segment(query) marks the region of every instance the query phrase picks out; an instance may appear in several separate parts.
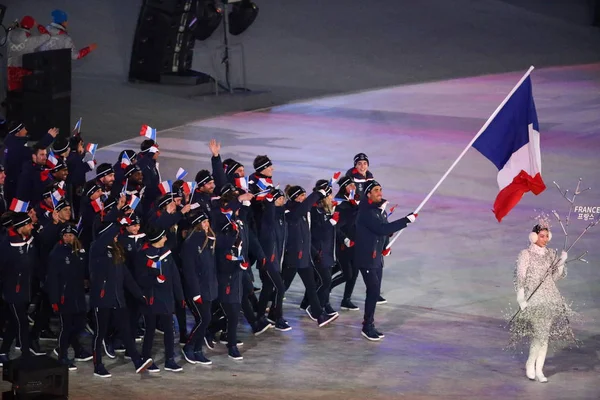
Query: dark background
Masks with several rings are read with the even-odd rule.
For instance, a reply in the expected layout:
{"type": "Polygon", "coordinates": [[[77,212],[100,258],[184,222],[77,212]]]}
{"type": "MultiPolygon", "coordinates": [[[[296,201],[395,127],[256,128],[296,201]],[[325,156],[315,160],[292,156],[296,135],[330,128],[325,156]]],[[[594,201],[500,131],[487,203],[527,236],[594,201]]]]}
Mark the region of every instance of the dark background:
{"type": "MultiPolygon", "coordinates": [[[[61,8],[69,13],[71,34],[77,46],[82,47],[92,42],[98,42],[98,50],[82,60],[74,61],[72,120],[83,117],[84,139],[104,145],[136,136],[143,123],[163,129],[223,113],[261,108],[313,97],[403,84],[513,71],[525,71],[531,65],[538,67],[600,62],[600,29],[591,26],[590,0],[255,0],[261,11],[253,26],[233,41],[244,45],[248,87],[253,90],[251,94],[206,96],[207,88],[179,88],[146,84],[132,85],[126,81],[133,37],[141,0],[3,0],[8,7],[5,24],[28,13],[45,25],[49,22],[52,9],[61,8]]],[[[194,63],[196,69],[217,77],[220,57],[221,27],[207,42],[197,42],[194,63]]],[[[234,83],[240,83],[236,57],[234,53],[234,83]]]]}

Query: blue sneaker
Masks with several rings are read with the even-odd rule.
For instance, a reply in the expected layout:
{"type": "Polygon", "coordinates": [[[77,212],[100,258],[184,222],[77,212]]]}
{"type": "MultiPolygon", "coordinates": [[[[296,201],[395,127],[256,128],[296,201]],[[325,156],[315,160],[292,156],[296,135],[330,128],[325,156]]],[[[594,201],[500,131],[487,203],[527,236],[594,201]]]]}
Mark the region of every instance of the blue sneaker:
{"type": "Polygon", "coordinates": [[[150,373],[158,373],[160,372],[160,368],[154,363],[152,363],[146,370],[150,373]]]}
{"type": "Polygon", "coordinates": [[[193,349],[187,345],[183,347],[182,352],[185,359],[188,363],[192,364],[196,364],[197,362],[193,349]]]}
{"type": "Polygon", "coordinates": [[[236,361],[243,360],[243,358],[238,349],[237,346],[233,346],[228,348],[228,356],[236,361]]]}
{"type": "Polygon", "coordinates": [[[379,341],[382,339],[377,333],[373,325],[366,325],[368,326],[364,326],[361,332],[362,336],[366,338],[367,340],[372,341],[379,341]]]}
{"type": "Polygon", "coordinates": [[[140,373],[144,371],[153,364],[153,360],[150,358],[149,358],[142,362],[141,360],[134,362],[134,365],[136,369],[136,373],[140,373]]]}
{"type": "Polygon", "coordinates": [[[175,372],[179,372],[183,370],[183,368],[175,362],[175,360],[171,358],[165,361],[165,370],[175,372]]]}
{"type": "Polygon", "coordinates": [[[102,343],[105,354],[111,359],[115,359],[116,357],[115,350],[114,352],[114,347],[112,341],[104,339],[102,343]]]}
{"type": "Polygon", "coordinates": [[[4,366],[9,362],[9,358],[7,354],[0,354],[0,366],[4,366]]]}
{"type": "Polygon", "coordinates": [[[196,351],[198,352],[194,352],[195,359],[198,364],[207,365],[211,365],[212,363],[212,361],[204,356],[204,355],[202,351],[196,351]]]}
{"type": "Polygon", "coordinates": [[[94,371],[94,376],[100,377],[103,378],[108,378],[112,376],[107,370],[103,364],[99,364],[95,366],[94,371]]]}

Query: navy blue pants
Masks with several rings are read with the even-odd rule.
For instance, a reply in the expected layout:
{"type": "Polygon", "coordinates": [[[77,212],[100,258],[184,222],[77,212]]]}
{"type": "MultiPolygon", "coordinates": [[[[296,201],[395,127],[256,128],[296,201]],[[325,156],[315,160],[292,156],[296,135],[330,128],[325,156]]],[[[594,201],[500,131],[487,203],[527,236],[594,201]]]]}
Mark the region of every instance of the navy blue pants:
{"type": "Polygon", "coordinates": [[[382,268],[378,268],[374,269],[360,269],[366,288],[366,293],[364,317],[363,326],[374,325],[374,317],[377,301],[380,295],[382,278],[382,268]]]}
{"type": "Polygon", "coordinates": [[[192,300],[188,300],[187,303],[189,308],[195,319],[195,324],[188,337],[186,345],[193,346],[194,351],[202,351],[202,346],[207,328],[211,321],[212,313],[212,301],[204,301],[201,305],[192,300]]]}

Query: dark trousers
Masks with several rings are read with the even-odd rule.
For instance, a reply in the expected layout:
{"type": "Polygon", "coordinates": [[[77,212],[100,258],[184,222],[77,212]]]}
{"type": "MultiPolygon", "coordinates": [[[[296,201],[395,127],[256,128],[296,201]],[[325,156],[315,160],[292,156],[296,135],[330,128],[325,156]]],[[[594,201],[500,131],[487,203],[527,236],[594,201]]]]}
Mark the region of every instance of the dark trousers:
{"type": "Polygon", "coordinates": [[[202,346],[207,328],[210,323],[212,315],[212,301],[204,301],[201,305],[191,300],[187,301],[188,306],[195,319],[195,324],[188,337],[186,345],[192,346],[194,352],[202,350],[202,346]]]}
{"type": "Polygon", "coordinates": [[[73,348],[76,356],[81,352],[82,348],[78,338],[80,333],[82,332],[85,327],[86,320],[85,317],[85,313],[59,313],[60,325],[60,332],[58,337],[59,351],[59,359],[67,359],[67,352],[70,344],[73,348]]]}
{"type": "Polygon", "coordinates": [[[338,260],[341,267],[342,273],[334,278],[331,285],[331,290],[337,286],[345,282],[345,285],[343,299],[346,300],[350,300],[355,286],[358,275],[358,270],[357,266],[355,266],[351,255],[346,253],[351,253],[348,249],[344,251],[341,251],[338,260]]]}
{"type": "Polygon", "coordinates": [[[375,269],[360,269],[366,288],[366,293],[364,317],[363,326],[374,325],[374,317],[377,301],[380,295],[382,278],[382,268],[375,269]]]}
{"type": "Polygon", "coordinates": [[[314,271],[312,267],[306,268],[300,268],[296,270],[301,279],[305,287],[305,296],[307,299],[311,309],[311,313],[314,318],[318,318],[322,314],[323,310],[317,293],[317,288],[315,280],[314,271]]]}
{"type": "Polygon", "coordinates": [[[221,306],[221,304],[218,300],[214,300],[212,304],[211,320],[207,329],[207,330],[211,335],[215,335],[220,331],[226,331],[227,327],[227,321],[224,310],[221,306]]]}
{"type": "Polygon", "coordinates": [[[137,335],[138,330],[140,326],[139,319],[140,321],[141,312],[140,308],[139,301],[130,296],[126,294],[126,303],[128,308],[130,329],[131,336],[135,339],[137,335]]]}
{"type": "Polygon", "coordinates": [[[175,313],[178,324],[180,337],[180,342],[187,342],[187,318],[186,309],[181,307],[180,304],[176,303],[175,308],[175,313]]]}
{"type": "Polygon", "coordinates": [[[253,303],[252,298],[256,299],[254,292],[254,287],[251,276],[251,274],[248,270],[243,272],[242,277],[242,282],[243,292],[241,306],[244,315],[248,323],[252,326],[254,326],[257,320],[253,303]]]}
{"type": "Polygon", "coordinates": [[[135,343],[130,331],[130,321],[127,308],[94,308],[94,316],[96,328],[93,340],[93,349],[94,365],[98,365],[102,364],[102,355],[103,351],[102,344],[107,334],[112,317],[112,322],[119,332],[122,340],[126,348],[127,353],[132,359],[134,363],[140,362],[140,356],[135,346],[135,343]]]}
{"type": "Polygon", "coordinates": [[[142,356],[144,360],[152,357],[152,349],[157,321],[158,321],[163,329],[164,333],[165,358],[166,360],[174,358],[174,334],[173,319],[171,314],[153,314],[149,313],[144,315],[145,323],[145,331],[142,350],[142,356]]]}
{"type": "Polygon", "coordinates": [[[39,293],[39,301],[36,306],[36,311],[34,319],[34,324],[31,331],[31,337],[35,339],[39,338],[40,333],[44,330],[49,330],[50,318],[52,314],[52,310],[50,302],[47,293],[42,289],[39,293]]]}
{"type": "Polygon", "coordinates": [[[262,317],[265,313],[268,301],[272,299],[269,315],[276,320],[283,317],[282,303],[285,292],[285,286],[281,274],[277,268],[277,266],[268,266],[264,270],[260,270],[260,277],[262,281],[262,288],[259,299],[257,315],[262,317]]]}
{"type": "Polygon", "coordinates": [[[238,303],[222,303],[221,305],[225,313],[227,320],[227,331],[228,347],[232,347],[237,345],[237,330],[239,314],[242,306],[238,303]]]}
{"type": "Polygon", "coordinates": [[[329,300],[331,287],[332,276],[331,275],[331,267],[319,268],[314,267],[314,269],[317,280],[317,294],[322,308],[329,304],[329,300]]]}
{"type": "Polygon", "coordinates": [[[296,275],[297,271],[296,267],[287,266],[286,267],[285,262],[281,272],[281,274],[285,287],[285,291],[287,291],[291,285],[296,275]]]}
{"type": "Polygon", "coordinates": [[[20,342],[22,358],[30,355],[30,347],[29,326],[27,316],[28,303],[7,303],[11,318],[9,319],[7,329],[4,335],[3,341],[0,350],[0,354],[4,354],[8,355],[11,346],[15,338],[20,342]]]}

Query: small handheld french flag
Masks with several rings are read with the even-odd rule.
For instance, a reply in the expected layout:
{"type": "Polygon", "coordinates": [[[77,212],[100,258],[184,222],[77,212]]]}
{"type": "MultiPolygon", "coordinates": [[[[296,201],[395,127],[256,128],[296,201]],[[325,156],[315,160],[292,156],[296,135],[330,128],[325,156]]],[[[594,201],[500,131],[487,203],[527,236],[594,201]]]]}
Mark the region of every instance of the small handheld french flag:
{"type": "Polygon", "coordinates": [[[395,209],[397,206],[397,204],[393,205],[390,209],[390,210],[387,215],[388,218],[394,213],[395,209]]]}
{"type": "Polygon", "coordinates": [[[85,150],[92,155],[92,159],[93,158],[95,157],[95,153],[98,147],[98,144],[88,143],[85,150]]]}
{"type": "Polygon", "coordinates": [[[47,159],[46,164],[49,168],[53,168],[58,164],[58,160],[52,151],[50,151],[47,156],[47,159]]]}
{"type": "Polygon", "coordinates": [[[99,212],[103,210],[103,204],[101,199],[99,198],[98,198],[90,203],[95,212],[99,212]]]}
{"type": "Polygon", "coordinates": [[[336,182],[337,182],[341,175],[341,172],[339,171],[335,173],[334,173],[332,177],[329,182],[330,186],[333,186],[333,183],[336,182]]]}
{"type": "Polygon", "coordinates": [[[162,195],[172,192],[172,182],[169,180],[168,180],[160,183],[158,187],[162,195]]]}
{"type": "Polygon", "coordinates": [[[73,129],[73,132],[77,131],[78,135],[80,132],[81,128],[82,118],[80,117],[75,125],[73,129]]]}
{"type": "Polygon", "coordinates": [[[194,192],[197,186],[197,183],[194,181],[187,181],[189,182],[185,182],[182,187],[183,189],[185,194],[189,194],[194,192]]]}
{"type": "Polygon", "coordinates": [[[123,153],[123,157],[121,159],[121,164],[120,164],[122,169],[126,169],[128,166],[132,164],[131,160],[127,154],[125,153],[123,153]]]}
{"type": "Polygon", "coordinates": [[[56,190],[51,193],[51,196],[53,204],[53,208],[55,208],[57,204],[61,201],[62,197],[63,197],[58,190],[56,190]]]}
{"type": "Polygon", "coordinates": [[[9,210],[16,212],[27,212],[28,206],[29,206],[29,202],[27,202],[20,200],[14,197],[9,208],[9,210]]]}
{"type": "Polygon", "coordinates": [[[134,211],[140,202],[140,200],[137,196],[133,195],[132,195],[127,205],[134,211]]]}
{"type": "Polygon", "coordinates": [[[186,176],[188,175],[188,172],[182,168],[180,167],[177,172],[176,176],[176,180],[181,180],[186,176]]]}
{"type": "Polygon", "coordinates": [[[142,125],[140,133],[140,136],[144,136],[152,140],[156,141],[156,129],[146,125],[142,125]]]}

